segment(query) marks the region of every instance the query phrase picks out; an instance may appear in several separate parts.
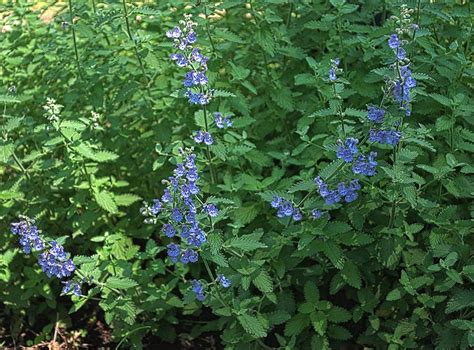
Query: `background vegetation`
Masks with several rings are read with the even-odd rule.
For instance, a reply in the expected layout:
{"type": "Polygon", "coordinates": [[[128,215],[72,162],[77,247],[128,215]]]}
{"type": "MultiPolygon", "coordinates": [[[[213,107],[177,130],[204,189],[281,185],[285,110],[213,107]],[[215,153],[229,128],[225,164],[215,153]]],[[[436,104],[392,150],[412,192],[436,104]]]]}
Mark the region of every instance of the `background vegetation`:
{"type": "MultiPolygon", "coordinates": [[[[333,207],[320,221],[307,218],[301,222],[277,218],[270,202],[276,194],[298,203],[316,188],[312,178],[321,173],[325,179],[340,173],[334,162],[337,139],[347,133],[361,138],[368,132],[367,104],[379,104],[393,54],[386,42],[397,26],[390,16],[400,16],[401,1],[324,0],[182,1],[143,3],[93,0],[39,5],[20,0],[0,5],[0,96],[2,140],[0,144],[0,220],[0,346],[61,343],[147,348],[170,343],[170,348],[300,349],[347,348],[404,349],[465,349],[474,346],[474,300],[472,152],[474,148],[471,45],[472,17],[470,2],[449,0],[404,2],[413,10],[411,20],[419,26],[406,48],[417,85],[413,90],[412,114],[403,123],[403,138],[399,148],[373,145],[378,154],[377,176],[363,181],[358,201],[333,207]],[[183,71],[169,60],[173,45],[165,35],[188,12],[194,16],[200,49],[210,57],[208,77],[217,93],[208,110],[234,113],[234,127],[219,135],[210,149],[218,179],[212,184],[204,150],[198,151],[203,191],[221,210],[196,265],[172,264],[166,256],[167,238],[162,235],[160,225],[145,225],[140,210],[143,201],[161,197],[164,179],[173,174],[179,147],[195,145],[190,135],[202,124],[202,111],[174,92],[182,86],[183,71]],[[8,226],[21,214],[34,217],[46,236],[62,241],[83,275],[94,276],[94,283],[84,285],[81,297],[60,295],[62,284],[42,273],[34,257],[23,255],[8,226]],[[189,292],[191,278],[211,281],[209,273],[223,272],[233,283],[227,291],[212,286],[204,304],[192,299],[189,292]],[[60,113],[61,126],[56,128],[45,118],[43,108],[49,96],[63,106],[60,113]],[[341,60],[337,94],[326,77],[332,60],[337,57],[341,60]]],[[[316,193],[303,203],[305,211],[324,205],[316,193]]]]}

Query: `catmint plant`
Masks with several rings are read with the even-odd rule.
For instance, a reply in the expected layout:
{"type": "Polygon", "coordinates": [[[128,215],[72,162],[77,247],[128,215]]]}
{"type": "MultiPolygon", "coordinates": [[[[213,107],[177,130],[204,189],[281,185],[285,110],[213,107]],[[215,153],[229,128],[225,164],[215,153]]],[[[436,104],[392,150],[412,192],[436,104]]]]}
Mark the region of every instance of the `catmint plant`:
{"type": "MultiPolygon", "coordinates": [[[[200,249],[207,241],[206,230],[213,230],[213,224],[212,219],[219,215],[219,208],[213,203],[204,203],[198,182],[200,178],[196,162],[197,158],[193,148],[181,148],[179,152],[183,162],[177,164],[173,175],[163,182],[166,187],[161,199],[154,199],[151,204],[145,203],[141,211],[147,224],[155,224],[159,222],[162,224],[161,232],[172,241],[166,245],[169,260],[173,263],[189,264],[198,262],[200,249]]],[[[209,87],[209,81],[206,75],[208,58],[201,53],[201,48],[197,47],[197,35],[195,31],[196,23],[192,21],[191,15],[186,15],[179,25],[166,32],[166,36],[172,40],[177,51],[171,54],[171,60],[175,62],[177,66],[189,70],[184,74],[183,85],[185,90],[184,94],[191,105],[199,105],[203,106],[205,130],[198,130],[193,134],[193,139],[198,145],[203,143],[206,147],[212,183],[215,182],[209,146],[214,143],[207,117],[206,105],[210,102],[213,96],[214,90],[209,87]]],[[[232,127],[231,115],[223,115],[217,111],[214,115],[214,122],[217,129],[222,129],[232,127]]],[[[198,301],[204,302],[206,285],[193,279],[191,289],[198,301]]],[[[207,284],[209,286],[218,283],[224,288],[229,288],[232,282],[220,273],[215,281],[207,284]]],[[[211,278],[213,278],[205,260],[204,261],[211,278]]]]}
{"type": "MultiPolygon", "coordinates": [[[[396,130],[384,128],[390,123],[391,118],[387,119],[387,112],[383,105],[391,99],[397,103],[404,116],[410,116],[411,89],[416,86],[416,81],[413,77],[409,66],[410,62],[404,47],[408,42],[401,37],[410,33],[418,28],[412,24],[410,16],[413,11],[402,5],[400,18],[394,17],[398,26],[396,33],[390,35],[388,39],[388,46],[393,52],[394,63],[390,65],[396,72],[397,78],[388,81],[380,105],[368,104],[367,109],[367,119],[374,125],[360,143],[358,138],[351,136],[347,137],[344,124],[344,117],[341,107],[337,105],[337,112],[340,118],[342,132],[344,139],[337,140],[337,148],[335,155],[342,163],[336,172],[328,179],[323,179],[320,175],[314,178],[316,189],[303,198],[297,205],[278,196],[274,196],[270,205],[277,210],[277,218],[292,217],[293,221],[300,221],[303,216],[300,208],[313,192],[317,192],[323,200],[326,206],[332,207],[340,203],[352,203],[358,198],[361,188],[360,179],[353,176],[372,177],[376,175],[378,163],[377,158],[377,152],[373,151],[366,153],[361,152],[362,144],[366,141],[395,147],[402,137],[402,133],[399,129],[402,122],[393,123],[397,128],[396,130]],[[336,177],[340,178],[336,183],[332,178],[336,177]],[[332,180],[330,184],[327,180],[332,180]]],[[[340,58],[331,59],[327,82],[332,83],[334,99],[339,99],[338,88],[339,75],[344,72],[340,67],[340,58]]],[[[319,219],[324,215],[320,208],[314,208],[309,215],[314,219],[319,219]]]]}
{"type": "Polygon", "coordinates": [[[64,247],[55,241],[47,241],[41,234],[38,228],[35,224],[35,220],[29,218],[25,216],[20,216],[20,221],[11,224],[11,233],[17,236],[20,244],[24,253],[28,255],[34,252],[38,253],[38,263],[45,274],[50,278],[53,276],[61,280],[64,285],[62,291],[65,295],[70,292],[77,296],[81,296],[81,283],[73,279],[65,280],[64,279],[72,276],[76,269],[76,267],[69,255],[64,249],[64,247]]]}

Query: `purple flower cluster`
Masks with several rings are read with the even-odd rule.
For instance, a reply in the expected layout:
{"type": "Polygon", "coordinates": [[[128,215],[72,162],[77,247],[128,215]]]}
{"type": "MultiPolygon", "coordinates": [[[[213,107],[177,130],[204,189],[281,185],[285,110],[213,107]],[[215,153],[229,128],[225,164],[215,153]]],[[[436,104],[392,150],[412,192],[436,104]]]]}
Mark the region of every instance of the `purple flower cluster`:
{"type": "Polygon", "coordinates": [[[180,261],[185,264],[198,262],[198,253],[197,251],[206,240],[206,236],[204,232],[200,227],[197,215],[204,214],[213,217],[218,216],[218,208],[213,204],[204,204],[199,214],[195,199],[200,190],[197,184],[199,177],[195,161],[196,155],[188,151],[180,150],[185,162],[177,164],[172,177],[165,181],[167,185],[160,200],[156,198],[151,205],[145,204],[141,211],[142,215],[146,216],[145,223],[156,223],[159,217],[167,220],[162,227],[162,231],[168,238],[180,237],[181,244],[172,243],[168,244],[167,249],[168,256],[173,263],[180,261]]]}
{"type": "Polygon", "coordinates": [[[232,115],[228,115],[224,117],[223,117],[222,113],[218,112],[217,112],[213,114],[215,119],[214,119],[216,126],[220,129],[222,129],[226,127],[232,127],[233,125],[232,121],[231,119],[232,115]]]}
{"type": "Polygon", "coordinates": [[[368,108],[368,119],[374,123],[379,124],[383,123],[384,119],[385,111],[383,108],[381,108],[371,105],[369,105],[368,108]]]}
{"type": "Polygon", "coordinates": [[[206,74],[208,68],[207,65],[208,58],[201,54],[200,48],[193,45],[197,42],[197,36],[194,30],[196,23],[192,21],[190,15],[186,15],[184,20],[180,21],[180,25],[167,32],[166,36],[174,42],[177,52],[171,54],[171,60],[175,61],[178,67],[190,69],[184,76],[183,84],[186,90],[185,95],[188,99],[189,103],[194,104],[205,105],[209,103],[212,97],[213,91],[208,86],[208,78],[206,74]]]}
{"type": "Polygon", "coordinates": [[[336,74],[340,69],[338,68],[340,63],[340,59],[338,58],[333,59],[335,60],[331,60],[331,67],[329,70],[329,75],[328,73],[329,79],[332,83],[333,82],[337,80],[337,76],[336,74]]]}
{"type": "Polygon", "coordinates": [[[404,62],[407,62],[406,52],[402,47],[403,41],[400,40],[397,34],[391,34],[388,43],[389,47],[394,50],[397,62],[397,66],[399,78],[395,80],[392,91],[394,99],[398,102],[403,110],[405,110],[405,116],[411,116],[411,111],[409,107],[409,104],[411,100],[410,94],[410,90],[415,87],[417,83],[413,76],[408,64],[404,64],[404,62]]]}
{"type": "MultiPolygon", "coordinates": [[[[68,256],[63,247],[55,241],[48,243],[42,238],[34,220],[22,216],[19,222],[11,224],[11,233],[19,237],[19,241],[25,254],[30,254],[32,251],[41,252],[38,258],[38,262],[43,272],[50,278],[54,276],[60,279],[71,276],[76,268],[74,263],[68,256]]],[[[63,289],[63,293],[66,294],[72,291],[74,295],[79,296],[81,293],[81,287],[79,283],[70,280],[61,282],[66,285],[63,289]]]]}
{"type": "Polygon", "coordinates": [[[278,209],[277,212],[277,217],[281,218],[288,217],[292,217],[294,221],[300,221],[302,218],[302,214],[300,209],[293,206],[291,202],[284,199],[278,196],[274,196],[271,205],[273,208],[278,209]]]}
{"type": "MultiPolygon", "coordinates": [[[[318,175],[314,180],[318,188],[319,193],[324,200],[327,205],[333,205],[340,202],[343,199],[348,203],[356,200],[358,196],[357,191],[360,191],[361,187],[357,179],[352,180],[347,184],[343,182],[338,184],[335,190],[330,190],[328,184],[323,181],[318,175]]],[[[313,217],[317,218],[321,217],[322,213],[318,211],[316,213],[313,209],[313,217]]]]}
{"type": "Polygon", "coordinates": [[[201,282],[195,279],[191,281],[192,286],[192,290],[194,293],[197,300],[203,302],[205,299],[204,288],[201,282]]]}
{"type": "Polygon", "coordinates": [[[219,274],[217,277],[217,281],[220,283],[223,288],[229,288],[231,285],[231,281],[224,276],[225,275],[219,274]]]}
{"type": "Polygon", "coordinates": [[[358,150],[357,145],[359,141],[357,139],[353,138],[347,138],[344,144],[341,140],[338,140],[338,149],[336,153],[337,158],[344,160],[346,163],[350,163],[354,160],[354,156],[358,153],[358,150]]]}
{"type": "Polygon", "coordinates": [[[395,84],[393,88],[393,94],[394,98],[401,106],[405,111],[405,116],[411,116],[411,111],[408,105],[411,100],[410,93],[411,89],[416,87],[417,81],[412,77],[412,73],[408,65],[400,66],[400,73],[401,79],[396,80],[395,84]]]}
{"type": "Polygon", "coordinates": [[[212,145],[214,141],[212,136],[209,132],[198,130],[200,131],[197,131],[194,137],[195,142],[199,144],[204,142],[204,144],[208,145],[212,145]]]}
{"type": "Polygon", "coordinates": [[[375,158],[377,154],[376,152],[370,152],[368,156],[363,155],[359,155],[359,156],[353,164],[352,169],[353,173],[356,174],[360,174],[365,175],[370,177],[371,176],[375,175],[376,171],[377,162],[375,158]]]}
{"type": "Polygon", "coordinates": [[[397,145],[402,135],[401,132],[394,130],[379,130],[371,129],[369,133],[369,141],[374,142],[376,142],[382,144],[386,144],[390,145],[395,146],[397,145]]]}

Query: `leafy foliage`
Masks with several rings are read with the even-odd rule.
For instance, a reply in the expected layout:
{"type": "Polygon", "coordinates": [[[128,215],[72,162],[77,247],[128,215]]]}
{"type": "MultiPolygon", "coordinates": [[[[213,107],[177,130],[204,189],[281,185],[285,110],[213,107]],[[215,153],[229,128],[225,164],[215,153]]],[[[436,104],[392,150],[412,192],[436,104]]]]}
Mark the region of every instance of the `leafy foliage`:
{"type": "Polygon", "coordinates": [[[276,218],[269,202],[277,195],[308,210],[324,205],[312,180],[318,173],[324,181],[348,172],[336,157],[337,139],[349,134],[368,134],[367,105],[381,102],[383,81],[394,78],[387,41],[396,26],[390,16],[399,14],[400,3],[365,0],[296,1],[258,0],[247,3],[236,1],[177,1],[143,5],[132,2],[72,2],[72,6],[31,6],[25,2],[0,5],[0,105],[2,113],[0,151],[0,213],[3,233],[0,237],[0,319],[9,336],[0,335],[0,344],[8,346],[12,339],[28,347],[48,340],[58,319],[72,329],[77,319],[100,319],[112,332],[113,342],[141,349],[159,341],[177,344],[179,339],[199,340],[210,334],[228,348],[338,349],[356,344],[368,348],[408,349],[413,348],[466,349],[474,347],[473,185],[472,153],[474,149],[470,4],[465,1],[407,1],[417,28],[406,50],[417,86],[413,90],[412,115],[404,120],[402,141],[395,149],[374,143],[380,165],[375,176],[363,182],[357,201],[336,207],[317,220],[296,221],[276,218]],[[196,146],[206,200],[219,206],[219,214],[209,225],[199,264],[175,265],[168,260],[160,225],[146,226],[140,213],[141,200],[159,198],[179,158],[181,147],[196,146]],[[182,98],[182,74],[170,61],[171,45],[165,35],[186,13],[193,13],[200,45],[210,59],[208,79],[216,89],[208,110],[233,113],[233,127],[217,135],[208,152],[197,147],[190,136],[205,125],[205,114],[182,98]],[[60,296],[61,284],[46,277],[32,259],[20,254],[8,225],[20,214],[34,217],[46,236],[61,241],[74,257],[78,275],[92,281],[79,296],[60,296]],[[204,304],[194,300],[189,284],[192,279],[208,281],[204,304]],[[328,71],[335,57],[341,58],[340,84],[327,84],[328,71]],[[48,119],[43,108],[49,96],[61,105],[58,121],[48,119]],[[227,290],[217,288],[216,274],[225,274],[233,284],[227,290]],[[209,156],[215,171],[211,174],[209,156]]]}

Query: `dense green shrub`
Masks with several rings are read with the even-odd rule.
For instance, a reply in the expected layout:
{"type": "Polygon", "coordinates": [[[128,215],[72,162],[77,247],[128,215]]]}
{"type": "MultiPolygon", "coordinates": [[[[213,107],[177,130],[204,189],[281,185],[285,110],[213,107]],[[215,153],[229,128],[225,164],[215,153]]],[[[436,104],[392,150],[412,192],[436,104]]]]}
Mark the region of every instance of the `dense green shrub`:
{"type": "Polygon", "coordinates": [[[388,39],[400,24],[392,16],[400,16],[400,1],[272,0],[203,2],[174,1],[143,5],[116,1],[59,3],[51,23],[23,1],[0,6],[0,104],[2,108],[0,155],[0,193],[2,226],[0,264],[1,342],[31,344],[49,340],[56,322],[61,321],[66,329],[87,329],[82,323],[104,321],[112,331],[114,343],[139,348],[161,341],[173,343],[215,335],[228,348],[338,349],[352,345],[381,349],[464,349],[474,346],[474,301],[472,152],[474,148],[471,45],[472,16],[469,1],[408,1],[412,22],[419,26],[406,35],[406,49],[416,86],[411,90],[411,116],[407,117],[394,101],[385,101],[390,125],[403,133],[398,146],[363,143],[371,125],[367,117],[367,105],[379,105],[386,87],[398,79],[388,39]],[[218,206],[221,213],[209,224],[203,221],[207,237],[197,264],[173,264],[165,253],[171,240],[161,233],[161,224],[146,225],[140,212],[142,202],[161,197],[167,179],[181,160],[179,148],[195,146],[203,199],[218,206]],[[77,266],[76,276],[87,276],[81,296],[60,296],[62,284],[42,273],[34,256],[23,255],[9,227],[20,214],[34,218],[45,237],[62,242],[77,266]],[[200,50],[210,57],[208,76],[216,95],[205,111],[187,103],[180,90],[184,73],[169,58],[174,49],[166,34],[188,13],[195,15],[200,50]],[[357,201],[327,206],[317,193],[313,178],[348,180],[354,175],[336,156],[338,139],[358,137],[360,151],[377,150],[377,173],[372,177],[357,176],[362,186],[357,201]],[[206,147],[196,144],[190,135],[204,127],[204,116],[217,111],[233,113],[233,127],[220,131],[213,129],[214,144],[209,147],[215,179],[211,175],[206,147]],[[305,219],[278,218],[270,203],[276,195],[301,206],[305,219]],[[205,302],[196,301],[190,288],[193,278],[207,284],[205,302]],[[230,279],[232,286],[225,290],[212,281],[221,272],[230,279]],[[44,112],[49,97],[62,106],[56,116],[44,112]],[[335,82],[327,77],[336,57],[341,60],[335,82]],[[320,219],[312,220],[309,213],[314,207],[326,211],[320,219]]]}

